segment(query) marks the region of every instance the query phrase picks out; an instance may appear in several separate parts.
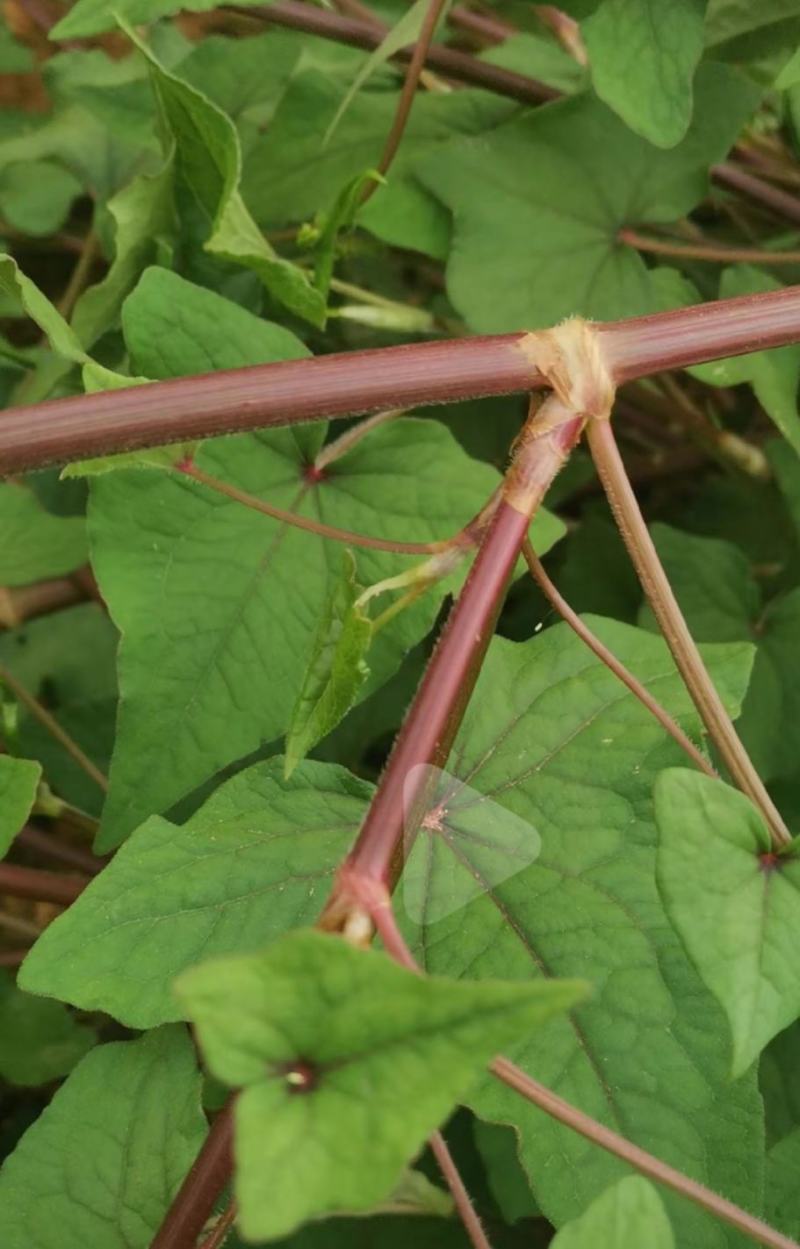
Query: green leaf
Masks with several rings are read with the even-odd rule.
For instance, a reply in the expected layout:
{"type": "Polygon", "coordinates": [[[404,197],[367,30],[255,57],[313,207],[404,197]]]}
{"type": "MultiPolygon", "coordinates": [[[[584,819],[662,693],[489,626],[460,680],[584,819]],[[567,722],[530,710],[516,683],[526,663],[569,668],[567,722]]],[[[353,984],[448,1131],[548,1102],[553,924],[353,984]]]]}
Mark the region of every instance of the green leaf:
{"type": "MultiPolygon", "coordinates": [[[[243,192],[258,223],[264,228],[309,220],[319,211],[329,212],[344,187],[377,165],[397,106],[398,92],[364,89],[355,97],[327,145],[324,137],[347,88],[342,77],[310,68],[294,76],[266,132],[249,148],[243,178],[243,192]]],[[[415,160],[426,152],[437,151],[455,135],[482,133],[515,111],[514,104],[482,92],[463,90],[447,94],[423,93],[416,100],[397,155],[387,175],[386,185],[380,186],[357,215],[357,222],[382,240],[442,257],[447,255],[450,229],[446,211],[410,176],[415,160]]]]}
{"type": "Polygon", "coordinates": [[[7,164],[0,172],[0,211],[7,222],[31,236],[46,235],[57,230],[66,218],[73,200],[81,194],[82,188],[76,177],[66,169],[50,162],[30,161],[31,162],[7,164]]]}
{"type": "MultiPolygon", "coordinates": [[[[790,346],[722,360],[692,368],[692,373],[708,384],[725,387],[747,382],[752,386],[755,396],[794,450],[800,455],[800,417],[798,413],[797,394],[800,377],[800,347],[790,346]]],[[[720,281],[719,298],[727,298],[781,289],[782,284],[771,276],[749,265],[736,265],[724,270],[720,281]]]]}
{"type": "MultiPolygon", "coordinates": [[[[434,793],[436,815],[418,835],[397,894],[415,953],[430,971],[453,976],[533,978],[583,975],[595,985],[591,1000],[510,1051],[515,1061],[580,1108],[686,1173],[754,1209],[761,1200],[762,1109],[753,1073],[731,1084],[723,1013],[696,973],[664,911],[654,879],[657,837],[651,799],[653,780],[663,767],[680,763],[684,756],[648,713],[562,624],[523,644],[494,639],[451,758],[444,791],[434,793]]],[[[542,1212],[559,1227],[627,1171],[621,1164],[488,1079],[474,1092],[469,1104],[485,1120],[514,1124],[520,1135],[520,1156],[542,1212]]],[[[694,737],[699,737],[699,720],[661,640],[621,624],[589,617],[592,628],[694,737]]],[[[747,683],[751,651],[739,643],[703,648],[713,678],[734,715],[747,683]]],[[[715,1220],[670,1197],[667,1203],[682,1249],[722,1249],[729,1241],[715,1220]]]]}
{"type": "MultiPolygon", "coordinates": [[[[114,0],[113,4],[107,0],[77,0],[70,10],[49,32],[49,39],[61,41],[80,39],[116,28],[120,16],[132,24],[146,24],[177,13],[186,8],[193,12],[204,12],[217,7],[215,0],[193,0],[187,5],[184,0],[114,0]]],[[[242,0],[244,6],[257,0],[242,0]]]]}
{"type": "Polygon", "coordinates": [[[0,485],[0,523],[3,533],[3,546],[0,552],[0,586],[18,586],[69,573],[84,563],[89,555],[84,521],[80,518],[57,517],[44,510],[31,490],[23,486],[6,483],[0,485]]]}
{"type": "MultiPolygon", "coordinates": [[[[754,641],[758,651],[737,730],[761,774],[768,780],[794,772],[800,750],[800,688],[796,639],[800,621],[800,590],[796,589],[764,606],[750,563],[738,546],[712,538],[697,536],[657,524],[652,527],[652,537],[693,636],[700,642],[754,641]]],[[[641,608],[639,623],[655,632],[659,631],[649,606],[641,608]]]]}
{"type": "MultiPolygon", "coordinates": [[[[0,660],[55,717],[58,722],[103,771],[107,765],[113,739],[116,709],[115,655],[118,637],[105,611],[96,604],[85,604],[32,620],[19,628],[0,633],[0,660]]],[[[41,761],[50,785],[63,797],[89,813],[98,813],[103,793],[38,721],[21,707],[17,734],[13,743],[15,752],[41,761]]]]}
{"type": "Polygon", "coordinates": [[[631,1176],[620,1181],[595,1200],[582,1216],[561,1229],[551,1243],[553,1249],[640,1249],[645,1245],[650,1249],[676,1249],[670,1224],[660,1197],[654,1186],[640,1176],[631,1176]]]}
{"type": "Polygon", "coordinates": [[[289,1233],[309,1218],[338,1210],[367,1210],[392,1192],[405,1167],[469,1088],[482,1065],[512,1039],[534,1030],[553,1014],[566,1010],[586,992],[581,981],[532,985],[500,982],[462,983],[423,979],[377,951],[355,949],[338,937],[308,931],[291,934],[259,954],[208,963],[182,975],[175,988],[190,1013],[211,1071],[226,1083],[244,1090],[235,1103],[236,1190],[240,1228],[248,1239],[272,1239],[289,1233]]]}
{"type": "Polygon", "coordinates": [[[324,300],[301,269],[278,256],[259,230],[240,196],[241,152],[238,134],[231,119],[198,90],[166,70],[151,51],[128,26],[125,30],[146,57],[150,67],[153,86],[163,119],[173,143],[176,177],[189,192],[208,221],[210,228],[203,248],[217,257],[253,269],[274,297],[293,312],[316,325],[323,325],[325,317],[324,300]]]}
{"type": "Polygon", "coordinates": [[[600,102],[586,95],[540,108],[475,139],[457,140],[414,165],[415,174],[453,212],[454,238],[448,266],[448,291],[457,308],[476,332],[496,332],[547,325],[574,313],[605,320],[652,311],[657,302],[645,264],[637,252],[617,240],[621,226],[672,222],[687,213],[707,194],[709,165],[724,157],[757,99],[754,89],[725,65],[707,64],[697,74],[694,119],[682,143],[668,151],[660,151],[628,129],[600,102]]]}
{"type": "Polygon", "coordinates": [[[0,1171],[0,1242],[7,1249],[147,1249],[175,1192],[206,1136],[206,1122],[200,1106],[201,1078],[188,1034],[182,1027],[156,1031],[136,1041],[99,1046],[86,1056],[25,1135],[0,1171]]]}
{"type": "Polygon", "coordinates": [[[486,1176],[492,1195],[506,1222],[511,1223],[531,1217],[542,1217],[531,1192],[527,1177],[519,1159],[519,1142],[516,1130],[507,1126],[474,1119],[473,1126],[475,1143],[486,1171],[486,1176]]]}
{"type": "Polygon", "coordinates": [[[0,1077],[12,1084],[25,1086],[43,1084],[66,1075],[96,1042],[91,1029],[78,1023],[62,1004],[32,997],[18,989],[8,972],[0,971],[0,1077]]]}
{"type": "Polygon", "coordinates": [[[800,12],[800,0],[759,0],[759,4],[753,4],[751,0],[709,0],[706,23],[706,43],[711,46],[747,33],[756,29],[796,15],[800,12]]]}
{"type": "Polygon", "coordinates": [[[767,1156],[767,1179],[765,1216],[771,1225],[776,1227],[795,1240],[800,1236],[800,1200],[798,1194],[797,1176],[800,1169],[800,1127],[797,1127],[770,1150],[767,1156]]]}
{"type": "Polygon", "coordinates": [[[672,0],[667,6],[659,0],[604,0],[581,28],[589,59],[593,86],[598,95],[632,130],[660,148],[672,148],[684,138],[692,117],[694,76],[703,50],[706,0],[672,0]]]}
{"type": "MultiPolygon", "coordinates": [[[[3,754],[0,758],[0,859],[6,854],[14,838],[27,820],[34,803],[41,776],[41,766],[33,760],[16,758],[3,754]]],[[[0,689],[3,682],[0,678],[0,689]]]]}
{"type": "MultiPolygon", "coordinates": [[[[341,566],[336,544],[274,521],[183,476],[138,471],[113,473],[92,481],[89,525],[94,568],[112,616],[123,634],[119,663],[122,702],[101,847],[112,847],[149,814],[164,811],[213,772],[284,734],[292,714],[332,572],[341,566]]],[[[203,470],[274,504],[351,530],[404,540],[429,541],[454,534],[480,507],[499,479],[490,467],[471,461],[439,423],[404,419],[380,426],[329,467],[322,481],[310,483],[305,475],[324,439],[324,424],[218,440],[202,445],[196,461],[203,470]]],[[[306,349],[288,332],[258,319],[220,297],[172,277],[148,275],[124,306],[123,327],[135,367],[156,378],[299,356],[306,349]]],[[[410,606],[380,632],[370,652],[371,679],[362,692],[374,690],[396,670],[404,654],[431,629],[448,581],[410,606]]],[[[359,557],[360,578],[368,585],[408,567],[408,559],[365,550],[359,557]]],[[[544,519],[544,534],[552,539],[552,520],[544,519]]]]}
{"type": "Polygon", "coordinates": [[[486,49],[478,54],[478,59],[503,67],[545,83],[568,95],[586,88],[588,78],[587,69],[583,66],[553,38],[549,38],[540,33],[526,31],[511,35],[501,43],[486,49]]]}
{"type": "Polygon", "coordinates": [[[173,977],[204,958],[255,950],[293,927],[315,921],[324,902],[334,871],[347,852],[371,794],[371,787],[338,767],[308,762],[299,765],[290,781],[285,782],[280,758],[248,768],[224,784],[182,828],[154,816],[138,829],[78,899],[42,933],[19,972],[19,985],[32,992],[61,998],[86,1010],[102,1010],[131,1027],[144,1028],[182,1018],[181,1008],[170,991],[173,977]]]}
{"type": "Polygon", "coordinates": [[[356,564],[351,552],[345,551],[341,573],[335,582],[320,619],[300,693],[287,730],[285,772],[287,778],[312,747],[337,725],[355,701],[359,690],[370,673],[364,660],[373,634],[369,616],[356,603],[362,588],[356,583],[356,564]]]}
{"type": "Polygon", "coordinates": [[[800,869],[794,844],[786,853],[773,854],[767,825],[748,798],[720,782],[682,769],[670,769],[656,781],[655,806],[659,830],[658,881],[671,919],[705,982],[726,1010],[733,1038],[733,1076],[745,1072],[772,1037],[800,1016],[800,982],[792,952],[800,939],[800,869]]]}

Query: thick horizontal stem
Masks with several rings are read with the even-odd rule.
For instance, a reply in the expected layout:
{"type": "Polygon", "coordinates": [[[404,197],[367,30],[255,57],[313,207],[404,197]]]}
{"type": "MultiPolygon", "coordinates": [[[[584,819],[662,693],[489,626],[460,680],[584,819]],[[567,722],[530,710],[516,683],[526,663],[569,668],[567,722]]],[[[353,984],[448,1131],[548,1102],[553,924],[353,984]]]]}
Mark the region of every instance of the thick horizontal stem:
{"type": "Polygon", "coordinates": [[[0,894],[13,897],[52,902],[61,905],[68,906],[81,894],[90,881],[86,877],[68,876],[5,863],[0,863],[0,894]]]}
{"type": "MultiPolygon", "coordinates": [[[[298,0],[281,0],[274,4],[260,8],[240,7],[234,4],[227,7],[241,15],[368,50],[378,47],[385,36],[386,28],[374,21],[367,21],[332,12],[298,0]]],[[[532,78],[477,59],[468,54],[436,43],[428,51],[425,61],[427,67],[467,85],[475,86],[523,103],[535,105],[560,96],[558,91],[532,78]]],[[[403,63],[412,60],[414,44],[398,51],[392,59],[403,63]]]]}
{"type": "MultiPolygon", "coordinates": [[[[0,426],[0,473],[5,475],[66,461],[186,440],[331,417],[340,417],[398,406],[408,407],[528,391],[543,385],[530,337],[523,333],[403,345],[258,366],[49,401],[5,411],[0,426]]],[[[800,286],[790,286],[777,291],[722,300],[599,326],[605,351],[617,384],[664,370],[792,343],[800,339],[800,286]]]]}

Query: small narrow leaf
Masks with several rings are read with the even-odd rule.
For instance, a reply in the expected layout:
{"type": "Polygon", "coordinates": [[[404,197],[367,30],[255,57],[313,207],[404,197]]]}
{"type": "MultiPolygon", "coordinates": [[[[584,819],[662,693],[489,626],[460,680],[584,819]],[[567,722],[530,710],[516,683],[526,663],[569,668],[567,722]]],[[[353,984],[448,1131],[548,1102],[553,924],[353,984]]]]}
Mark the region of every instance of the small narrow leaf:
{"type": "Polygon", "coordinates": [[[356,564],[351,552],[344,553],[341,572],[323,609],[299,696],[287,733],[285,767],[285,776],[290,776],[297,764],[313,746],[335,727],[354,703],[357,693],[369,674],[364,658],[371,640],[372,625],[368,615],[356,604],[361,588],[356,582],[356,564]]]}
{"type": "Polygon", "coordinates": [[[675,1249],[675,1240],[663,1204],[655,1187],[643,1178],[631,1176],[616,1183],[593,1202],[583,1215],[562,1228],[551,1243],[551,1249],[644,1249],[675,1249]]]}
{"type": "Polygon", "coordinates": [[[91,1029],[78,1023],[61,1003],[35,998],[20,990],[8,973],[0,971],[0,1077],[15,1085],[38,1085],[65,1076],[95,1043],[95,1036],[91,1029]]]}
{"type": "Polygon", "coordinates": [[[25,1135],[0,1171],[0,1243],[7,1249],[148,1249],[173,1195],[202,1144],[207,1130],[200,1103],[201,1079],[187,1031],[177,1027],[154,1031],[136,1041],[103,1045],[86,1056],[25,1135]]]}
{"type": "Polygon", "coordinates": [[[29,815],[34,803],[42,772],[40,764],[32,760],[15,758],[4,753],[0,758],[0,859],[5,855],[13,839],[22,827],[29,815]]]}
{"type": "Polygon", "coordinates": [[[705,982],[725,1009],[733,1035],[733,1076],[739,1076],[752,1064],[770,1039],[800,1016],[800,976],[795,955],[800,939],[800,868],[795,841],[784,854],[774,853],[765,822],[747,798],[721,782],[683,769],[668,769],[657,779],[654,806],[660,835],[657,865],[658,882],[670,917],[705,982]]]}
{"type": "Polygon", "coordinates": [[[533,1031],[550,1016],[566,1010],[583,996],[587,986],[579,982],[518,983],[430,981],[394,964],[384,953],[353,948],[340,938],[308,930],[289,935],[260,954],[208,963],[184,974],[175,986],[195,1025],[211,1071],[230,1086],[244,1089],[236,1102],[236,1190],[241,1230],[248,1239],[274,1239],[289,1233],[309,1218],[337,1211],[367,1210],[392,1193],[405,1167],[465,1093],[483,1065],[507,1042],[533,1031]]]}

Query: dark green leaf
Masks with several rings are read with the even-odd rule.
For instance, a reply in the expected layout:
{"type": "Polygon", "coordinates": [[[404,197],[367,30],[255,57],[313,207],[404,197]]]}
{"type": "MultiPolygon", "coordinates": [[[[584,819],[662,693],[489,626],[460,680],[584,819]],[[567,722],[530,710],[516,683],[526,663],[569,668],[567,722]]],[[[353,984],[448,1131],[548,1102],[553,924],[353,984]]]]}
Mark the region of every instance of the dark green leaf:
{"type": "Polygon", "coordinates": [[[19,990],[8,973],[0,971],[0,1077],[15,1085],[38,1085],[65,1076],[95,1043],[95,1036],[90,1029],[77,1023],[67,1009],[58,1003],[35,998],[19,990]]]}
{"type": "MultiPolygon", "coordinates": [[[[41,777],[41,766],[33,760],[15,758],[4,754],[0,758],[0,859],[6,854],[11,843],[26,821],[32,809],[41,777]]],[[[0,678],[0,689],[3,682],[0,678]]]]}
{"type": "Polygon", "coordinates": [[[53,516],[41,507],[32,491],[21,485],[0,483],[0,522],[3,534],[3,545],[0,551],[0,585],[13,587],[69,573],[85,563],[89,551],[83,519],[53,516]]]}

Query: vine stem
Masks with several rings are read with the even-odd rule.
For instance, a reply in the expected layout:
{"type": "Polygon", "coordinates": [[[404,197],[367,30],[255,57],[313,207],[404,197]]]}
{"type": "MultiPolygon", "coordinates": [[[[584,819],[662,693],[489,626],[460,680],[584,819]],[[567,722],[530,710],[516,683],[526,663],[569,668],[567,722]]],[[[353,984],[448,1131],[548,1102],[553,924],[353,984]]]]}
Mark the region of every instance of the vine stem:
{"type": "MultiPolygon", "coordinates": [[[[448,0],[430,0],[409,62],[395,113],[380,159],[377,170],[382,176],[387,173],[398,151],[413,105],[419,81],[429,54],[432,42],[444,8],[448,0]]],[[[381,183],[372,178],[365,186],[361,196],[362,206],[370,199],[381,183]]]]}
{"type": "Polygon", "coordinates": [[[449,1149],[441,1132],[436,1130],[429,1139],[429,1144],[453,1198],[456,1209],[474,1249],[491,1249],[490,1243],[449,1149]]]}
{"type": "Polygon", "coordinates": [[[423,801],[428,767],[444,765],[470,698],[534,511],[582,432],[583,417],[575,416],[532,443],[523,452],[533,464],[535,478],[526,506],[521,509],[503,496],[486,530],[461,593],[451,611],[399,733],[355,843],[340,872],[322,922],[333,928],[349,910],[348,882],[351,877],[370,880],[389,889],[398,875],[403,834],[412,832],[409,812],[415,812],[423,801]]]}
{"type": "Polygon", "coordinates": [[[91,876],[97,875],[109,861],[108,857],[98,857],[80,847],[74,846],[49,833],[29,824],[20,831],[14,840],[14,844],[65,864],[91,876]]]}
{"type": "Polygon", "coordinates": [[[681,242],[645,235],[631,228],[623,227],[617,233],[617,240],[640,251],[679,258],[695,259],[721,263],[740,262],[758,264],[800,263],[800,251],[773,251],[765,249],[732,247],[716,244],[681,242]]]}
{"type": "Polygon", "coordinates": [[[0,665],[0,684],[5,685],[12,694],[39,722],[104,793],[108,791],[108,782],[105,776],[79,746],[50,713],[5,666],[0,665]]]}
{"type": "Polygon", "coordinates": [[[717,773],[705,756],[635,675],[628,670],[607,646],[594,634],[561,594],[548,575],[543,565],[535,553],[529,539],[525,539],[522,552],[531,575],[560,616],[593,653],[598,657],[647,709],[700,770],[710,777],[716,777],[717,773]]]}
{"type": "Polygon", "coordinates": [[[1,862],[0,867],[0,893],[12,897],[51,902],[59,905],[68,906],[80,895],[89,883],[89,879],[84,877],[68,876],[1,862]]]}
{"type": "Polygon", "coordinates": [[[737,734],[719,695],[705,667],[662,566],[626,473],[610,421],[591,421],[588,431],[589,446],[614,517],[640,581],[672,655],[700,715],[728,770],[738,785],[752,800],[765,817],[775,846],[789,845],[791,836],[737,734]]]}
{"type": "Polygon", "coordinates": [[[742,192],[749,198],[761,204],[777,215],[800,225],[800,201],[797,197],[758,178],[730,162],[724,162],[715,166],[712,171],[713,180],[718,184],[742,192]]]}
{"type": "MultiPolygon", "coordinates": [[[[376,411],[390,407],[409,407],[532,390],[543,386],[533,335],[523,333],[433,341],[287,361],[54,400],[6,410],[0,423],[0,473],[4,475],[41,468],[49,464],[259,428],[376,411]]],[[[800,337],[800,286],[743,296],[597,326],[616,385],[653,373],[792,343],[800,337]]]]}
{"type": "Polygon", "coordinates": [[[497,1078],[550,1116],[628,1164],[640,1173],[689,1200],[769,1249],[798,1249],[797,1243],[735,1204],[657,1158],[583,1112],[529,1076],[507,1058],[501,1056],[492,1063],[490,1069],[497,1078]]]}

